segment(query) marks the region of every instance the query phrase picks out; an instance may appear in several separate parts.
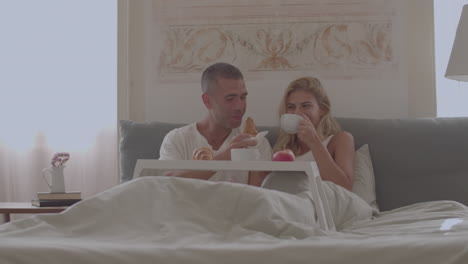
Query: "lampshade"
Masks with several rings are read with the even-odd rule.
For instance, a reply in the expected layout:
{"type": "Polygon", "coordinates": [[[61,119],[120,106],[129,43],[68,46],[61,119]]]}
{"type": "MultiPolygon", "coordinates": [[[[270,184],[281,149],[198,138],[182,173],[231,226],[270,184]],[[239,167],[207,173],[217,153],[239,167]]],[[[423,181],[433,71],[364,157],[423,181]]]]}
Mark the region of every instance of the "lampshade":
{"type": "Polygon", "coordinates": [[[468,82],[468,5],[465,5],[463,8],[461,17],[458,26],[451,54],[447,68],[445,76],[446,78],[455,80],[468,82]]]}

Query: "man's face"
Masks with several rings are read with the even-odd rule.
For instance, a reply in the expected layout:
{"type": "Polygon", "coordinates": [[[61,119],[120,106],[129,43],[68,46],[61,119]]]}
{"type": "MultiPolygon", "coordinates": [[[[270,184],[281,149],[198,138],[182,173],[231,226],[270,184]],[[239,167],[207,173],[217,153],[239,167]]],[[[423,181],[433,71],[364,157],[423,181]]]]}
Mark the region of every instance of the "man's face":
{"type": "Polygon", "coordinates": [[[246,110],[246,102],[247,92],[243,79],[231,79],[219,78],[217,81],[217,86],[214,90],[212,95],[206,95],[209,97],[208,104],[205,100],[205,103],[216,123],[217,124],[226,128],[236,128],[241,125],[243,116],[246,110]]]}

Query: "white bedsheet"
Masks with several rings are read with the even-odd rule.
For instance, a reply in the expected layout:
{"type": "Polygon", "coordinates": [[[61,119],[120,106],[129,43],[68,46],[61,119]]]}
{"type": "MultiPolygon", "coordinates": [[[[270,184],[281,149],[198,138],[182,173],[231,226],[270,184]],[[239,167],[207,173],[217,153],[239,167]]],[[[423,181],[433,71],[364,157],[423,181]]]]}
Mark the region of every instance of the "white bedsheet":
{"type": "Polygon", "coordinates": [[[340,232],[325,234],[318,229],[314,219],[312,203],[307,199],[281,192],[232,183],[215,183],[204,181],[163,177],[145,177],[128,182],[76,204],[60,214],[50,215],[40,215],[0,225],[0,263],[249,263],[263,261],[270,263],[442,263],[468,263],[468,209],[459,203],[445,201],[419,204],[380,214],[373,220],[356,222],[348,225],[340,232]]]}

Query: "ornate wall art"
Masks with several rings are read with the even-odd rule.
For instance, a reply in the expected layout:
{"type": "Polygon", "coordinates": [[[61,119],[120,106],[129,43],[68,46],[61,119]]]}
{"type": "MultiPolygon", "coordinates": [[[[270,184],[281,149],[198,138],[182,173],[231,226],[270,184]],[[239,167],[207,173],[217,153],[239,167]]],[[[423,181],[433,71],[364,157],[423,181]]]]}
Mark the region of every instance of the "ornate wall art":
{"type": "Polygon", "coordinates": [[[342,1],[335,1],[335,5],[324,4],[323,1],[310,1],[311,3],[293,5],[276,1],[270,1],[262,6],[239,6],[230,13],[226,13],[230,6],[226,3],[223,13],[215,12],[224,6],[222,5],[213,6],[203,1],[196,1],[198,5],[180,7],[181,2],[166,3],[167,8],[166,17],[161,20],[161,48],[159,56],[159,72],[162,80],[168,76],[199,72],[212,63],[220,61],[232,63],[249,72],[308,71],[320,72],[325,75],[339,77],[344,74],[353,74],[392,71],[396,63],[393,36],[393,8],[385,1],[374,1],[381,4],[368,6],[370,1],[355,2],[352,6],[342,1]],[[250,13],[241,15],[241,10],[249,7],[250,13]],[[213,16],[203,17],[200,12],[201,7],[205,13],[213,16]],[[170,11],[179,10],[175,16],[170,16],[170,11]],[[182,8],[182,12],[177,8],[182,8]],[[259,10],[256,14],[255,9],[259,10]]]}

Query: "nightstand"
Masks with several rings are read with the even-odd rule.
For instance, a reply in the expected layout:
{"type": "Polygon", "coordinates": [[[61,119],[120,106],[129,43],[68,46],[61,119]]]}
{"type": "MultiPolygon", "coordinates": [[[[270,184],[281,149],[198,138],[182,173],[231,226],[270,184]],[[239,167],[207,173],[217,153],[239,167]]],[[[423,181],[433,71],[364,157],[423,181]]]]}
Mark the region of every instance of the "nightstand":
{"type": "Polygon", "coordinates": [[[31,202],[0,202],[0,214],[4,214],[5,216],[5,221],[8,222],[10,221],[10,214],[30,214],[51,213],[59,213],[63,211],[69,207],[37,207],[32,205],[31,202]]]}

